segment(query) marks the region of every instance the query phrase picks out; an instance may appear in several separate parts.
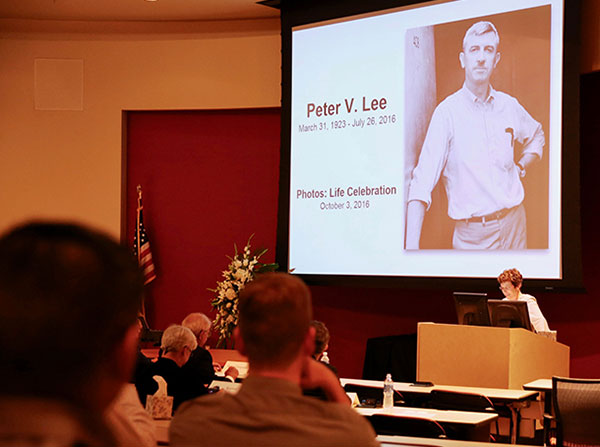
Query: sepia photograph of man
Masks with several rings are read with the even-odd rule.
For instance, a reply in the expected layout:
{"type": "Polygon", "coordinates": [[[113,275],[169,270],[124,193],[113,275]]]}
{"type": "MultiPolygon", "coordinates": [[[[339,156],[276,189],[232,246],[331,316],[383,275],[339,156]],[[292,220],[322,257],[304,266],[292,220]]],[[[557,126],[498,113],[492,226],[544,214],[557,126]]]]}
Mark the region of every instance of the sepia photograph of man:
{"type": "MultiPolygon", "coordinates": [[[[548,8],[532,8],[524,13],[519,11],[497,15],[497,19],[512,36],[512,43],[503,47],[503,38],[492,18],[470,20],[452,24],[453,30],[464,27],[457,57],[462,75],[462,86],[446,96],[436,106],[431,94],[424,95],[426,102],[409,104],[411,92],[407,89],[407,129],[417,128],[407,139],[406,175],[407,193],[405,248],[410,251],[424,248],[474,250],[521,250],[547,247],[548,211],[548,167],[544,161],[547,144],[544,130],[548,122],[548,89],[544,101],[535,101],[524,89],[525,82],[535,84],[542,96],[549,70],[545,40],[531,39],[531,44],[540,46],[539,55],[518,61],[510,54],[513,50],[521,54],[514,44],[517,32],[507,16],[529,16],[544,23],[548,8]],[[497,87],[494,75],[507,56],[510,67],[526,65],[529,73],[516,75],[504,72],[497,83],[509,86],[510,81],[521,84],[524,100],[512,92],[497,87]],[[526,180],[537,184],[536,201],[545,201],[546,208],[526,209],[526,180]],[[436,204],[436,218],[428,224],[434,229],[434,236],[429,236],[424,225],[428,212],[436,204]],[[423,117],[429,115],[427,108],[434,107],[426,127],[423,117]],[[529,110],[525,103],[534,103],[538,107],[535,112],[529,110]],[[416,118],[421,119],[421,126],[409,126],[416,118]],[[527,221],[530,214],[535,214],[533,221],[534,228],[527,221]],[[534,243],[528,239],[528,228],[533,234],[534,243]],[[439,182],[443,187],[443,191],[434,192],[439,182]],[[441,210],[442,202],[448,204],[441,210]]],[[[443,70],[439,55],[447,44],[439,38],[447,34],[437,26],[410,30],[407,34],[407,58],[417,53],[414,70],[407,67],[407,84],[421,84],[421,91],[439,93],[449,86],[447,70],[443,70]],[[428,59],[434,61],[435,68],[427,64],[428,59]]]]}

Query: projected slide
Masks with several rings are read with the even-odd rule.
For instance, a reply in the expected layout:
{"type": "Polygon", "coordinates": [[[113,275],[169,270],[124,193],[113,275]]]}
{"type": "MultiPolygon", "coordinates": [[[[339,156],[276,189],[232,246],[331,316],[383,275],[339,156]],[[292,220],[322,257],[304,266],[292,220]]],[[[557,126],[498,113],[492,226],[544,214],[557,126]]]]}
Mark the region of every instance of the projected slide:
{"type": "Polygon", "coordinates": [[[561,192],[562,2],[553,0],[465,0],[456,2],[429,4],[294,28],[292,34],[292,66],[289,243],[288,268],[299,274],[453,277],[457,276],[494,277],[503,269],[516,266],[530,278],[561,278],[560,196],[561,192]]]}

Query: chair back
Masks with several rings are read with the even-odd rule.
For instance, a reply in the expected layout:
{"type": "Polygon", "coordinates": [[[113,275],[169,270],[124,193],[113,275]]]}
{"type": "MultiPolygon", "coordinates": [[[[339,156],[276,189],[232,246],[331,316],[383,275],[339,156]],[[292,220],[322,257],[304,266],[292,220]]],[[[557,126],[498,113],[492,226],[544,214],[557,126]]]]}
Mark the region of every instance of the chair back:
{"type": "MultiPolygon", "coordinates": [[[[353,392],[357,394],[361,405],[377,407],[381,407],[383,400],[383,387],[374,387],[347,383],[344,387],[345,392],[353,392]]],[[[402,394],[395,390],[394,391],[394,404],[401,405],[405,403],[402,394]]]]}
{"type": "Polygon", "coordinates": [[[401,417],[377,414],[367,418],[378,435],[397,435],[413,437],[436,438],[446,438],[446,433],[443,427],[437,422],[431,419],[423,418],[401,417]]]}
{"type": "Polygon", "coordinates": [[[493,404],[489,398],[483,395],[474,393],[466,393],[434,389],[430,392],[430,407],[436,409],[481,412],[496,412],[493,404]]]}
{"type": "Polygon", "coordinates": [[[396,382],[414,382],[416,379],[417,333],[408,334],[371,338],[367,340],[366,349],[363,368],[362,379],[371,380],[383,380],[388,372],[396,382]]]}
{"type": "Polygon", "coordinates": [[[553,377],[553,391],[552,395],[557,427],[557,446],[600,446],[600,379],[576,379],[557,377],[553,377]]]}

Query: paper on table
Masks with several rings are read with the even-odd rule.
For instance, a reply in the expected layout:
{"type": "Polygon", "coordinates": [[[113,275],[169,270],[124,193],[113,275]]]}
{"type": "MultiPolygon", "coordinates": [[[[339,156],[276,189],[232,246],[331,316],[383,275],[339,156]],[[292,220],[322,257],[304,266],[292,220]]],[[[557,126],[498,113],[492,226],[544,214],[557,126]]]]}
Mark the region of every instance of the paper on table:
{"type": "Polygon", "coordinates": [[[359,404],[360,406],[360,401],[358,397],[357,393],[353,392],[348,392],[346,393],[350,400],[351,401],[351,405],[353,408],[358,406],[359,404]]]}
{"type": "Polygon", "coordinates": [[[219,390],[222,390],[231,394],[236,394],[239,390],[240,389],[242,384],[241,383],[237,383],[225,381],[213,381],[209,386],[209,388],[219,388],[219,390]]]}
{"type": "Polygon", "coordinates": [[[248,374],[249,364],[248,362],[240,361],[227,361],[220,371],[215,371],[215,375],[222,377],[224,377],[227,370],[231,367],[235,367],[239,373],[238,378],[242,379],[246,378],[248,374]]]}

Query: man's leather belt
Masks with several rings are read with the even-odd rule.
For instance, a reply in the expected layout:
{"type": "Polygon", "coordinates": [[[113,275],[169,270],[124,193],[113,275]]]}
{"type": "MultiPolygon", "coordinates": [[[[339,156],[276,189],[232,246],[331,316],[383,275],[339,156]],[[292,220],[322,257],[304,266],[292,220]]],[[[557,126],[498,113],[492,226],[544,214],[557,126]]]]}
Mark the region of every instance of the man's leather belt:
{"type": "Polygon", "coordinates": [[[483,223],[495,220],[499,220],[508,214],[513,208],[508,208],[510,209],[505,208],[493,213],[483,216],[477,216],[471,217],[467,219],[463,219],[468,223],[483,223]]]}

